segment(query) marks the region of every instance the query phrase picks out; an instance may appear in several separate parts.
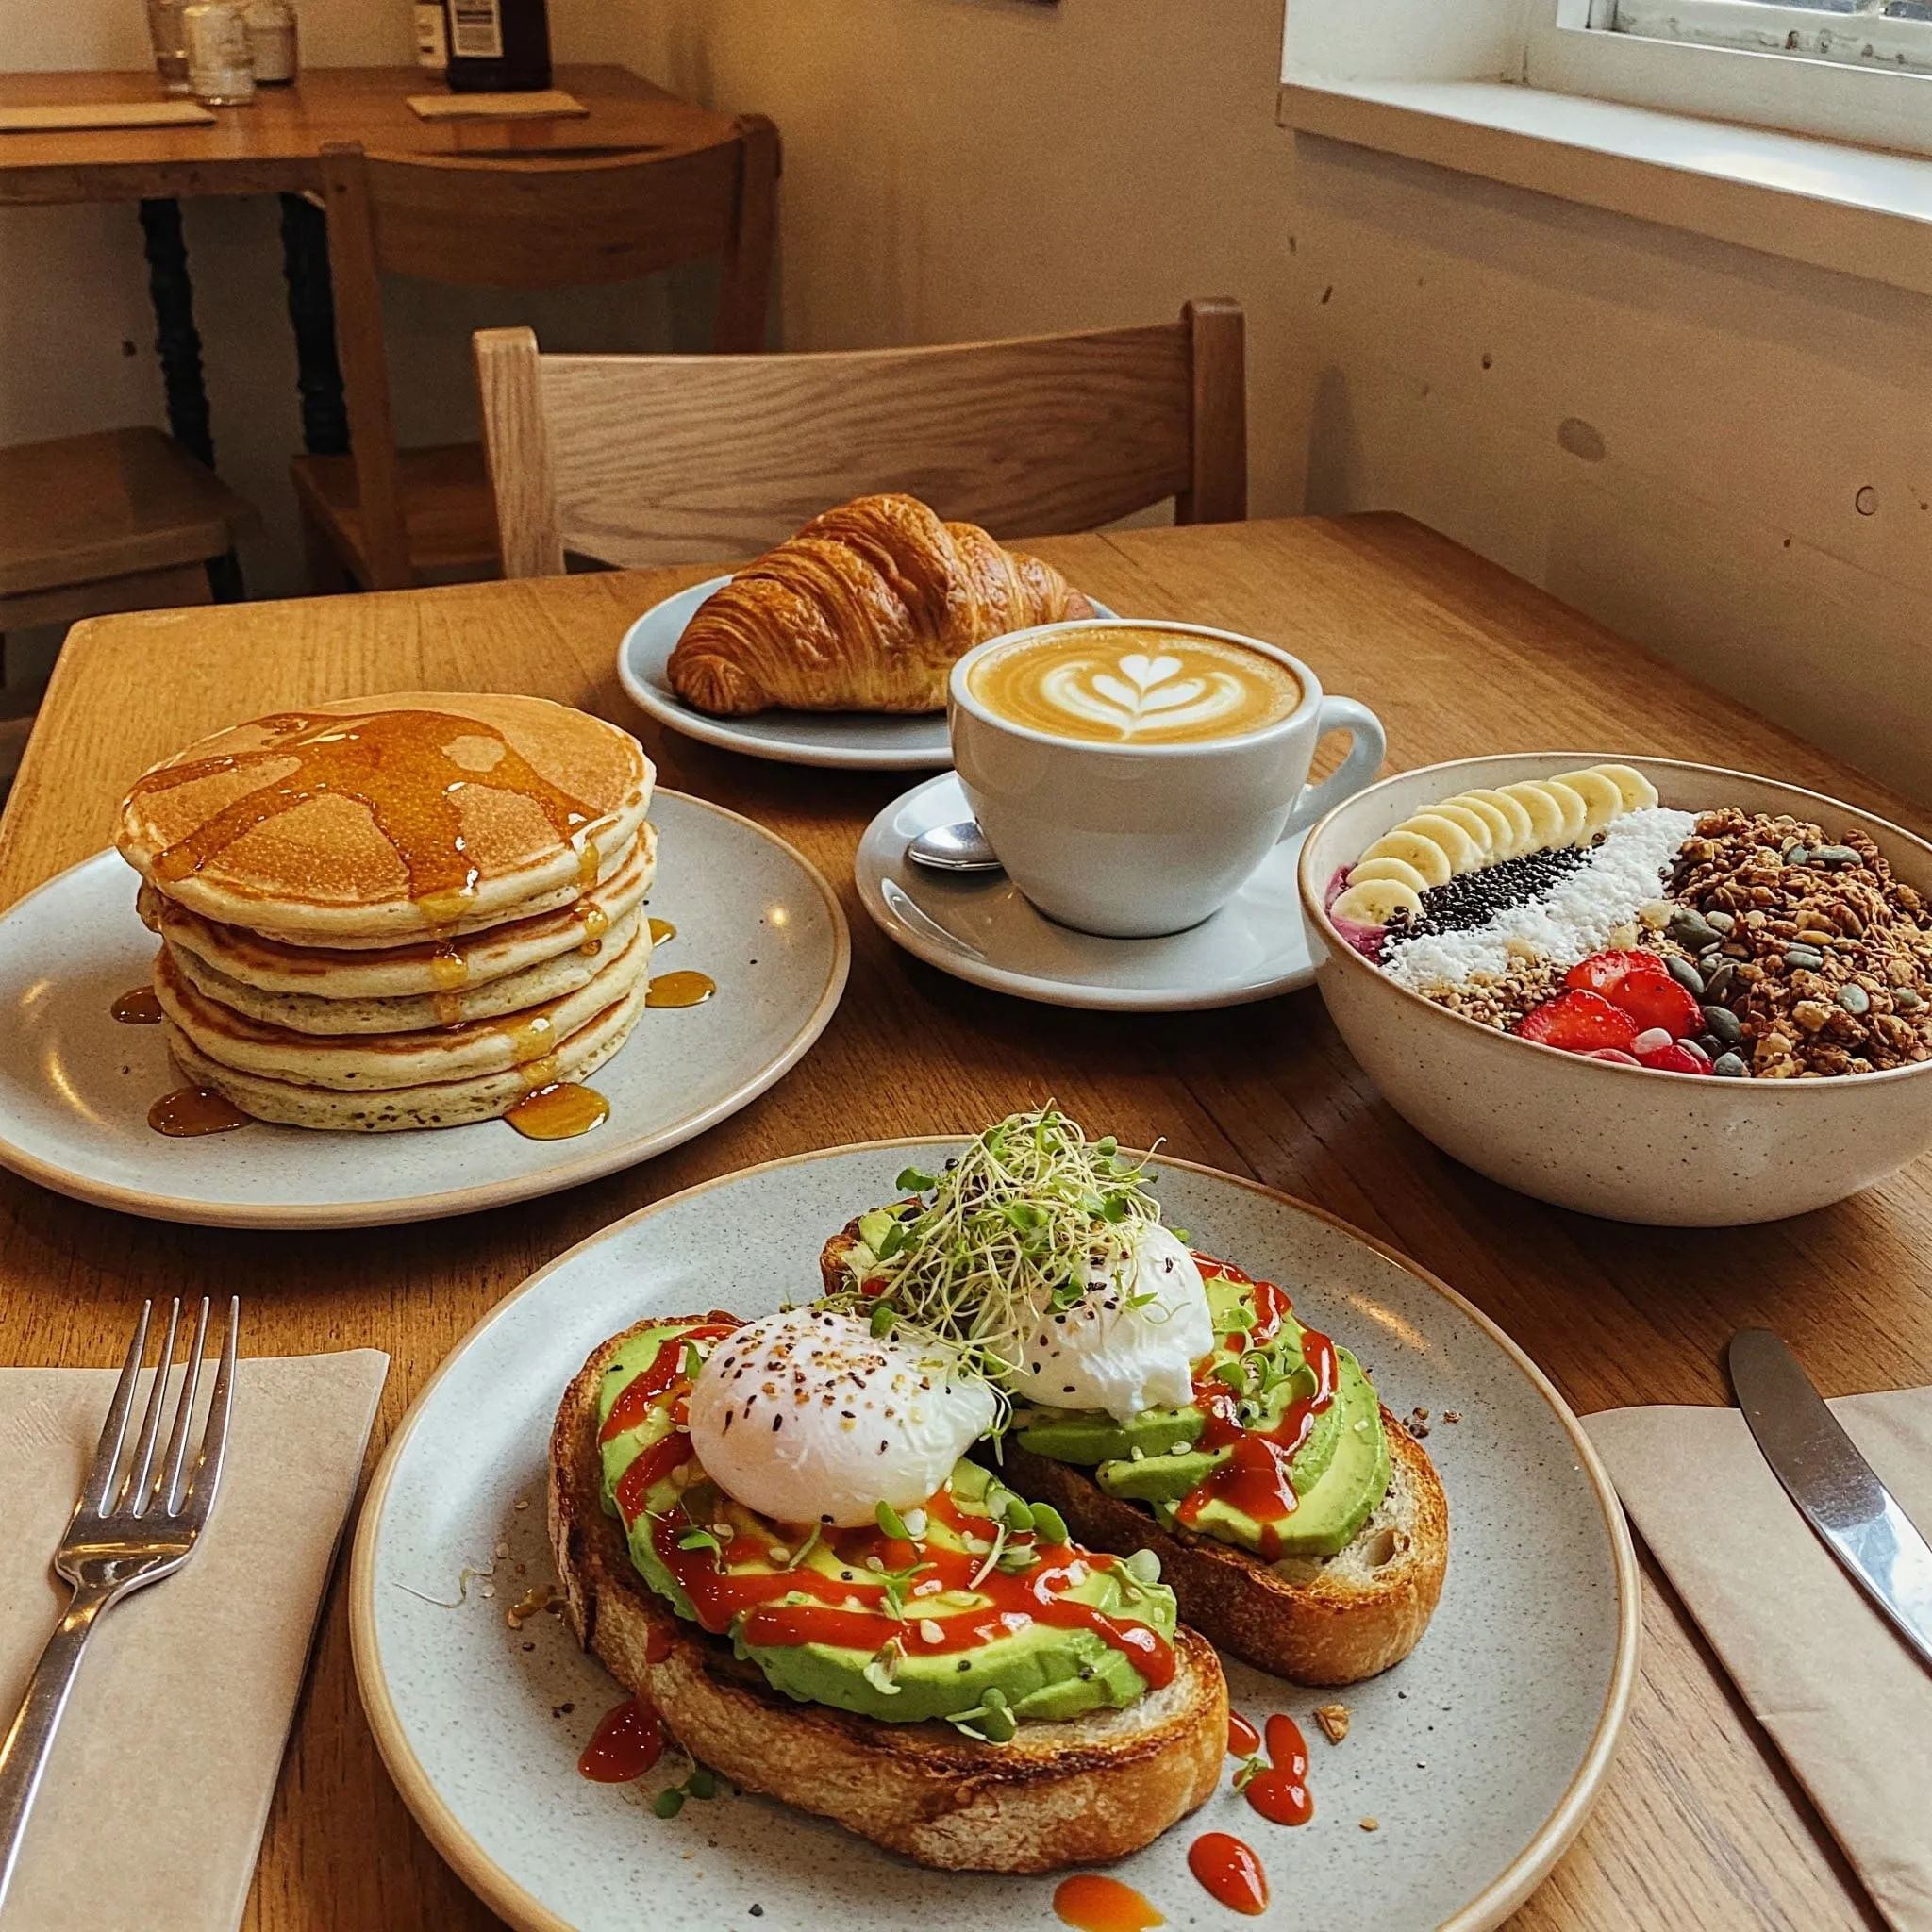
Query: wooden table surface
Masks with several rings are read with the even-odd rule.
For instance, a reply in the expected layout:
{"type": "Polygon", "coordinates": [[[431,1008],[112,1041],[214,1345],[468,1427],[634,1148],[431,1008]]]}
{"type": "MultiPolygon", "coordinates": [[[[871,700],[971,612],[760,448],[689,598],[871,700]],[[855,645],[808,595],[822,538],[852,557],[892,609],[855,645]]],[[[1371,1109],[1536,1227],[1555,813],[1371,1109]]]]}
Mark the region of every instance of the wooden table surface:
{"type": "MultiPolygon", "coordinates": [[[[251,106],[217,109],[215,125],[0,133],[0,204],[86,202],[304,191],[321,187],[318,158],[324,142],[354,141],[372,152],[435,155],[496,154],[527,150],[684,148],[729,138],[731,118],[682,100],[619,65],[575,65],[557,67],[554,83],[591,109],[586,116],[423,121],[405,104],[408,95],[441,92],[441,79],[415,67],[306,68],[291,86],[261,88],[251,106]]],[[[162,99],[157,75],[148,71],[0,73],[0,107],[162,99]]]]}
{"type": "MultiPolygon", "coordinates": [[[[544,1202],[423,1226],[289,1238],[133,1222],[0,1175],[0,1361],[98,1366],[116,1360],[140,1296],[237,1288],[249,1297],[249,1353],[375,1346],[393,1356],[378,1439],[454,1342],[528,1272],[607,1223],[665,1193],[755,1161],[845,1141],[976,1126],[1052,1095],[1090,1127],[1249,1175],[1320,1204],[1411,1254],[1498,1319],[1582,1411],[1647,1400],[1725,1401],[1718,1352],[1737,1325],[1761,1321],[1781,1328],[1828,1393],[1932,1381],[1932,1169],[1925,1163],[1849,1203],[1785,1224],[1735,1230],[1650,1230],[1589,1220],[1521,1198],[1453,1164],[1399,1121],[1343,1051],[1313,991],[1221,1012],[1149,1018],[1061,1011],[972,990],[892,949],[858,908],[850,869],[859,829],[906,780],[757,763],[661,734],[632,710],[614,678],[613,650],[631,618],[701,571],[639,573],[93,620],[71,635],[0,833],[0,906],[103,844],[120,794],[147,764],[226,722],[325,697],[416,686],[519,690],[578,704],[641,733],[666,782],[747,811],[800,845],[841,892],[854,927],[855,968],[841,1013],[803,1064],[756,1105],[696,1141],[646,1166],[544,1202]]],[[[1414,524],[1378,516],[1071,537],[1036,545],[1076,583],[1119,608],[1212,623],[1284,642],[1383,716],[1395,766],[1508,748],[1658,753],[1757,769],[1845,797],[1925,830],[1928,814],[1414,524]]],[[[1878,1924],[1803,1798],[1651,1570],[1642,1679],[1614,1774],[1582,1837],[1514,1924],[1606,1932],[1878,1924]]],[[[273,1809],[247,1924],[258,1928],[456,1928],[491,1924],[421,1838],[382,1770],[355,1692],[339,1576],[273,1809]]]]}

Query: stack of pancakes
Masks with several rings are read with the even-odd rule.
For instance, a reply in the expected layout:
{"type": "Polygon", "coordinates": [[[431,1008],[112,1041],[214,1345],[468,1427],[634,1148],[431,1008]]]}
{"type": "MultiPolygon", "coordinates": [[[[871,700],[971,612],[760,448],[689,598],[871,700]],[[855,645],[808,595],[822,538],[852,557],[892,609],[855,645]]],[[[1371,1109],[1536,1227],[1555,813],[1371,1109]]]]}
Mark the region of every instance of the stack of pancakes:
{"type": "Polygon", "coordinates": [[[642,903],[654,877],[656,835],[645,817],[655,774],[640,744],[623,730],[574,709],[525,696],[418,692],[321,704],[221,731],[144,774],[124,803],[115,842],[142,876],[140,914],[163,941],[153,974],[170,1051],[187,1075],[257,1118],[293,1125],[377,1131],[451,1125],[502,1115],[533,1091],[587,1075],[622,1046],[643,1007],[652,938],[642,903]]]}

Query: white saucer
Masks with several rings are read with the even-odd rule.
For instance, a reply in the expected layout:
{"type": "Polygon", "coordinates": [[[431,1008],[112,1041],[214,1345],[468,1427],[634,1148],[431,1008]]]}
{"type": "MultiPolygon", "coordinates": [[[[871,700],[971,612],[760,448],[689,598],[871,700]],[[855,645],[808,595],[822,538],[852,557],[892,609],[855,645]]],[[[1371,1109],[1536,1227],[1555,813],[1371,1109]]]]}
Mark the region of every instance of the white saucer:
{"type": "Polygon", "coordinates": [[[684,1142],[746,1105],[788,1072],[825,1027],[843,990],[851,953],[845,919],[824,879],[791,847],[751,821],[682,793],[657,791],[650,810],[661,837],[650,911],[678,928],[664,949],[663,970],[696,969],[715,979],[717,995],[693,1008],[647,1010],[626,1045],[591,1077],[611,1107],[608,1121],[585,1138],[529,1141],[499,1120],[446,1129],[373,1134],[315,1131],[258,1124],[197,1139],[166,1139],[145,1124],[150,1104],[181,1084],[158,1026],[116,1024],[108,1011],[117,995],[148,981],[158,943],[135,913],[136,876],[114,851],[101,852],[48,882],[0,917],[0,1164],[56,1191],[142,1216],[204,1224],[294,1228],[367,1225],[436,1218],[541,1196],[611,1173],[684,1142]]]}
{"type": "MultiPolygon", "coordinates": [[[[902,716],[873,713],[825,713],[774,711],[739,718],[717,718],[688,706],[670,687],[665,674],[670,655],[698,606],[731,579],[727,574],[697,584],[654,606],[632,624],[620,644],[616,661],[620,681],[633,701],[649,715],[681,734],[720,747],[775,761],[824,767],[880,770],[928,770],[948,767],[952,761],[944,712],[902,716]]],[[[1095,615],[1111,618],[1115,613],[1095,602],[1095,615]]]]}
{"type": "Polygon", "coordinates": [[[1037,911],[1005,874],[948,875],[918,868],[906,857],[906,845],[919,832],[972,817],[957,776],[946,773],[904,794],[874,819],[863,836],[855,863],[856,884],[868,912],[892,941],[928,963],[976,985],[1050,1004],[1108,1010],[1187,1010],[1253,1002],[1312,984],[1314,969],[1296,889],[1296,866],[1306,831],[1282,841],[1230,903],[1200,925],[1180,934],[1143,940],[1108,939],[1061,926],[1037,911]]]}

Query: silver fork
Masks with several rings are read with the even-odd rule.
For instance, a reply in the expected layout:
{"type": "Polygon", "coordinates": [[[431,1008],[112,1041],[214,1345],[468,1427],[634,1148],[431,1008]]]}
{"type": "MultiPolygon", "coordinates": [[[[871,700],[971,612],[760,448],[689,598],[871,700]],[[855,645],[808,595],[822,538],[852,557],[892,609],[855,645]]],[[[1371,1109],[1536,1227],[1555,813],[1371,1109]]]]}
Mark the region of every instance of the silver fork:
{"type": "Polygon", "coordinates": [[[0,1905],[11,1881],[27,1819],[89,1637],[99,1616],[132,1591],[172,1574],[191,1557],[206,1525],[219,1486],[232,1398],[240,1298],[230,1297],[220,1362],[192,1471],[186,1470],[190,1433],[211,1305],[206,1296],[200,1303],[162,1467],[157,1476],[154,1464],[181,1309],[178,1297],[170,1306],[163,1343],[131,1461],[123,1472],[122,1454],[148,1340],[153,1303],[143,1303],[91,1470],[54,1559],[54,1568],[75,1590],[66,1612],[43,1651],[18,1713],[0,1745],[0,1905]]]}

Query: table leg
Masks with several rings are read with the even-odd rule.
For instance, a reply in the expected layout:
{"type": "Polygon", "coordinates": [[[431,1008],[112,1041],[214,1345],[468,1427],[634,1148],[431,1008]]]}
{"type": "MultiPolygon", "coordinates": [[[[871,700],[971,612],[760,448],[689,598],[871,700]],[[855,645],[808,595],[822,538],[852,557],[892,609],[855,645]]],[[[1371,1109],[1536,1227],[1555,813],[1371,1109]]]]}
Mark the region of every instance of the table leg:
{"type": "MultiPolygon", "coordinates": [[[[170,430],[185,449],[212,470],[214,462],[209,407],[204,381],[200,339],[193,320],[192,296],[179,203],[174,198],[142,199],[140,209],[170,430]]],[[[217,602],[241,602],[245,594],[238,558],[232,550],[207,562],[210,592],[217,602]]]]}
{"type": "Polygon", "coordinates": [[[203,379],[201,343],[193,320],[192,298],[179,204],[173,198],[142,200],[140,210],[171,434],[194,457],[212,469],[214,461],[208,403],[203,379]]]}
{"type": "Polygon", "coordinates": [[[282,193],[281,227],[289,311],[298,352],[298,385],[305,447],[310,454],[341,455],[350,447],[342,381],[337,355],[325,220],[323,211],[301,194],[282,193]]]}

